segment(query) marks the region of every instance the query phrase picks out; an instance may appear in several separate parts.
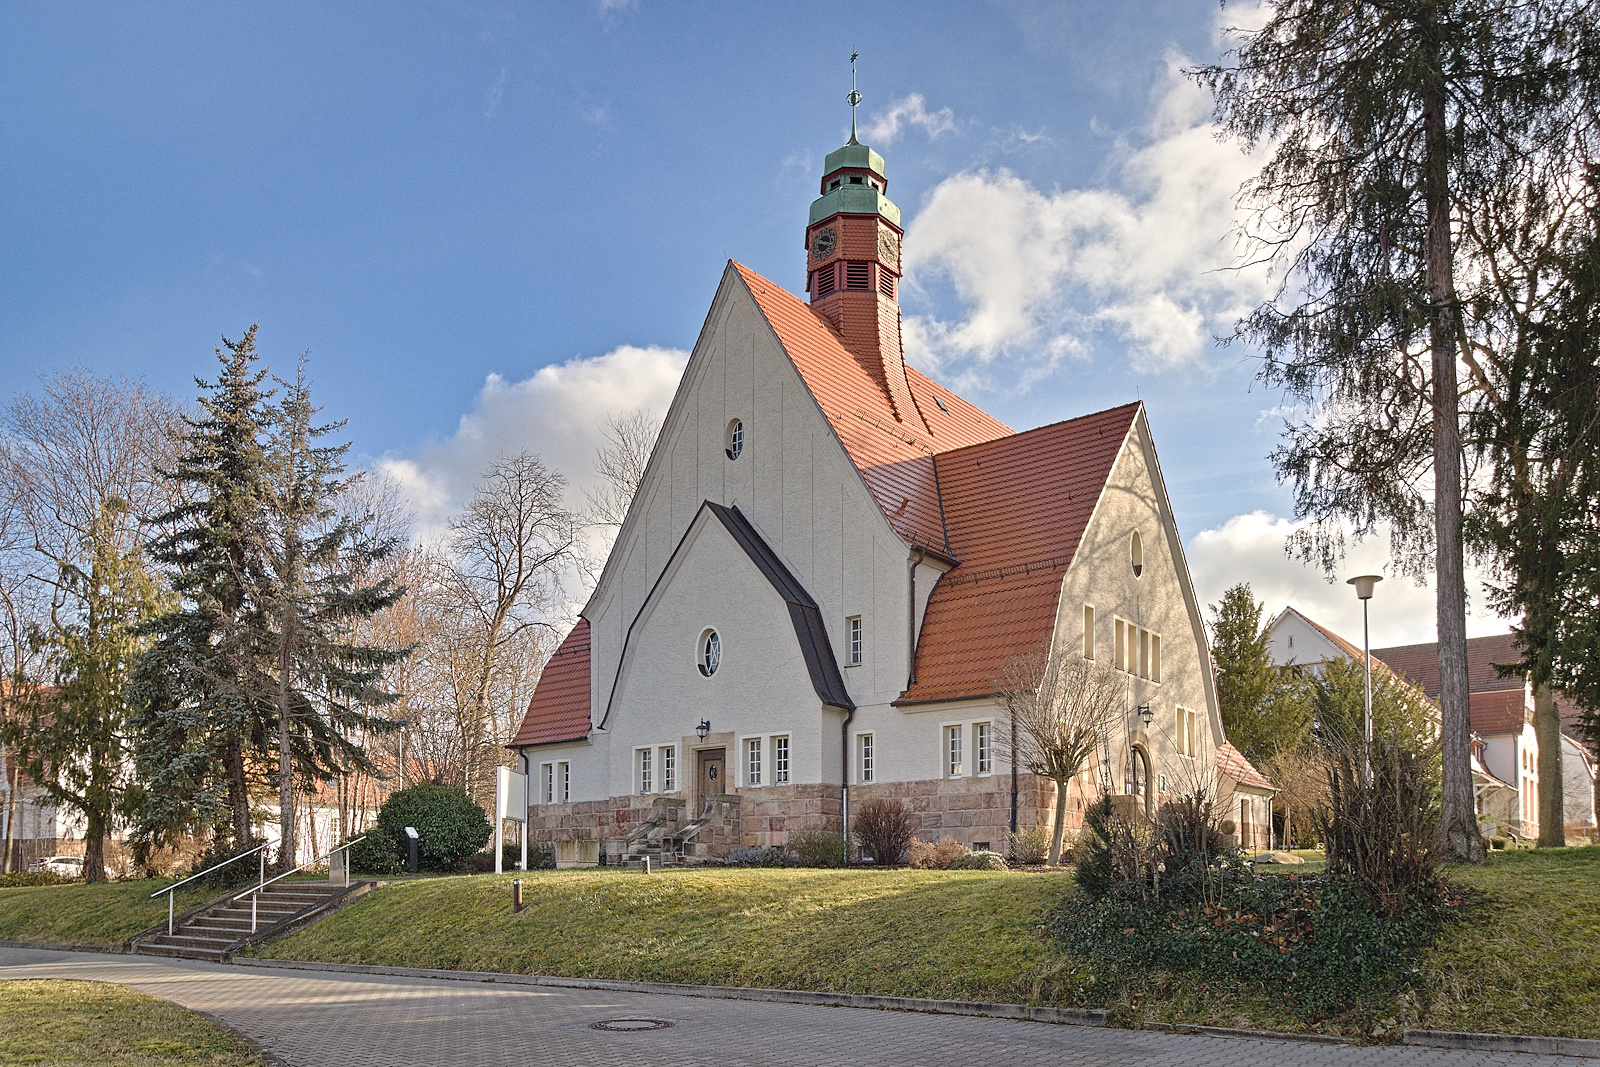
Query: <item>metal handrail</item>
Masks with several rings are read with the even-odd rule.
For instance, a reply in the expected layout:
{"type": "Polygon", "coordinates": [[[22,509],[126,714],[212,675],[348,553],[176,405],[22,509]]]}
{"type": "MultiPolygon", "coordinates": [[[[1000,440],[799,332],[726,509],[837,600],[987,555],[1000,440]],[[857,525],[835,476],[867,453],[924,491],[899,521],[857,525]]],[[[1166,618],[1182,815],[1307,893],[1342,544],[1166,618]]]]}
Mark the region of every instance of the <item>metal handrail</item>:
{"type": "Polygon", "coordinates": [[[163,894],[169,894],[168,936],[173,935],[174,905],[174,896],[170,894],[179,887],[250,855],[260,853],[259,877],[264,885],[264,850],[270,842],[263,842],[255,848],[224,861],[150,895],[151,899],[163,894]]]}
{"type": "MultiPolygon", "coordinates": [[[[251,934],[257,933],[257,909],[260,893],[267,887],[299,871],[329,859],[334,855],[349,848],[365,839],[366,835],[362,835],[335,848],[325,855],[313,858],[300,865],[233,897],[230,903],[235,904],[246,895],[252,899],[252,919],[251,934]]],[[[344,865],[344,887],[348,888],[350,881],[350,868],[348,855],[344,865]]]]}

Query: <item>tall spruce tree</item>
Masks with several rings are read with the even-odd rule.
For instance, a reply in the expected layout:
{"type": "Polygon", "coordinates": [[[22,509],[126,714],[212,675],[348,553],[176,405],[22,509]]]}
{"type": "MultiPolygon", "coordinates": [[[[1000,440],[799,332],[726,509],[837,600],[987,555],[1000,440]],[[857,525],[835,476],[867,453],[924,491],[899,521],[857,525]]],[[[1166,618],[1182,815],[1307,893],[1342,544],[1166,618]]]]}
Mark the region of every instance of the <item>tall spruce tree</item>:
{"type": "Polygon", "coordinates": [[[185,503],[151,520],[166,532],[152,543],[148,553],[164,570],[180,603],[150,624],[151,645],[135,668],[135,763],[143,785],[142,808],[136,840],[143,849],[205,826],[237,848],[253,842],[250,802],[251,785],[273,732],[271,650],[258,592],[269,577],[261,556],[269,478],[265,442],[272,424],[271,393],[261,387],[268,371],[256,368],[255,324],[237,342],[226,340],[216,351],[222,370],[214,383],[200,379],[199,414],[183,419],[181,455],[163,476],[180,488],[185,503]]]}
{"type": "Polygon", "coordinates": [[[1226,736],[1251,762],[1261,766],[1279,752],[1297,750],[1310,731],[1311,718],[1306,695],[1294,677],[1272,663],[1268,628],[1262,623],[1263,605],[1255,600],[1248,582],[1228,588],[1218,605],[1211,606],[1212,657],[1218,671],[1216,684],[1219,708],[1226,736]]]}
{"type": "Polygon", "coordinates": [[[1482,858],[1472,786],[1466,663],[1461,369],[1467,371],[1466,406],[1495,402],[1479,364],[1504,343],[1490,328],[1496,316],[1463,315],[1463,294],[1492,305],[1505,297],[1479,282],[1498,268],[1522,269],[1507,244],[1520,230],[1470,227],[1487,203],[1536,227],[1541,187],[1580,172],[1587,156],[1571,124],[1593,125],[1573,104],[1575,80],[1594,76],[1595,6],[1583,0],[1276,0],[1262,29],[1241,34],[1243,44],[1222,63],[1195,72],[1213,92],[1223,129],[1247,147],[1270,144],[1269,161],[1247,189],[1264,255],[1281,261],[1284,289],[1240,324],[1236,337],[1263,347],[1262,381],[1289,394],[1309,414],[1287,426],[1286,443],[1272,456],[1282,478],[1294,484],[1297,517],[1317,520],[1302,534],[1301,549],[1331,568],[1342,550],[1347,525],[1358,539],[1385,525],[1401,570],[1434,572],[1441,691],[1443,771],[1441,834],[1457,858],[1482,858]]]}
{"type": "Polygon", "coordinates": [[[336,504],[347,483],[343,460],[349,444],[325,445],[317,442],[345,424],[315,425],[304,355],[294,381],[278,381],[284,393],[267,446],[266,513],[262,551],[266,572],[260,587],[272,650],[282,867],[293,866],[296,833],[295,796],[296,776],[309,783],[351,771],[376,773],[363,744],[367,735],[395,732],[400,723],[375,712],[399,699],[380,685],[386,667],[404,657],[408,651],[350,641],[358,624],[397,602],[405,590],[388,578],[364,586],[359,577],[398,548],[396,539],[371,541],[357,517],[342,513],[336,504]]]}

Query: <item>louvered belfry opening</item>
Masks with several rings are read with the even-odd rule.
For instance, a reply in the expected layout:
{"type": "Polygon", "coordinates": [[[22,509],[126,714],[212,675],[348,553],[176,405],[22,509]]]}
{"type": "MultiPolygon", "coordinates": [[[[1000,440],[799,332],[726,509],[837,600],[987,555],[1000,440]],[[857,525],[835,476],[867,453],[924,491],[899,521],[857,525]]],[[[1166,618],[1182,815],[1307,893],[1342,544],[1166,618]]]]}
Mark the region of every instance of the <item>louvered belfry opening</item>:
{"type": "Polygon", "coordinates": [[[864,291],[870,289],[870,264],[865,262],[846,262],[846,288],[850,290],[864,291]]]}
{"type": "Polygon", "coordinates": [[[835,265],[831,264],[816,271],[814,294],[818,298],[832,294],[836,289],[836,274],[835,265]]]}
{"type": "Polygon", "coordinates": [[[895,289],[895,276],[884,270],[880,270],[879,275],[879,287],[882,294],[894,300],[896,294],[895,289]]]}

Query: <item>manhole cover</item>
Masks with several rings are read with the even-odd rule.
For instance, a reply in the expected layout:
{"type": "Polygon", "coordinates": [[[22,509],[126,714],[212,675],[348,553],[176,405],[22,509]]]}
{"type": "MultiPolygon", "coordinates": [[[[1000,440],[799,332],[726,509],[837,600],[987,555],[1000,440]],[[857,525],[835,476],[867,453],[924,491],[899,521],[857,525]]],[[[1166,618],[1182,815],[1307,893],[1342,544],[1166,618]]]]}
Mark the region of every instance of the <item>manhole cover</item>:
{"type": "Polygon", "coordinates": [[[591,1029],[613,1032],[631,1032],[661,1030],[671,1028],[675,1023],[666,1020],[647,1018],[622,1018],[600,1021],[589,1024],[591,1029]]]}

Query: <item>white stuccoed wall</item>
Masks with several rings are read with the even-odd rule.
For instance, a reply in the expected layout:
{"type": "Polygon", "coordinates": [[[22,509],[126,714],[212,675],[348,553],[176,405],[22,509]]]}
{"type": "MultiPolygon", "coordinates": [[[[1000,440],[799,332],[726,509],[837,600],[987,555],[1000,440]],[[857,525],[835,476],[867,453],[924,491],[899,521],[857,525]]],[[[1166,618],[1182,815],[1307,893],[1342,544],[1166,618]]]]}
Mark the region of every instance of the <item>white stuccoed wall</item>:
{"type": "MultiPolygon", "coordinates": [[[[1096,607],[1096,661],[1114,665],[1114,619],[1119,617],[1162,636],[1162,681],[1157,683],[1126,673],[1129,709],[1148,702],[1155,714],[1148,735],[1154,775],[1167,774],[1169,791],[1188,792],[1200,784],[1214,785],[1215,748],[1223,736],[1209,669],[1209,645],[1145,417],[1142,412],[1133,424],[1063,582],[1056,634],[1057,647],[1070,653],[1082,649],[1084,604],[1096,607]],[[1193,758],[1178,755],[1175,743],[1176,710],[1179,705],[1198,712],[1197,753],[1193,758]],[[1139,531],[1143,549],[1143,571],[1135,578],[1131,566],[1131,534],[1139,531]]],[[[1131,712],[1118,743],[1111,748],[1119,790],[1127,757],[1127,734],[1144,728],[1131,712]]]]}
{"type": "MultiPolygon", "coordinates": [[[[819,605],[848,689],[860,708],[884,708],[903,691],[909,670],[910,551],[888,523],[739,276],[729,268],[671,407],[636,501],[584,614],[592,626],[592,716],[598,726],[609,699],[628,630],[705,500],[739,508],[819,605]],[[862,615],[865,631],[864,663],[846,668],[844,619],[862,615]],[[724,453],[726,426],[736,417],[745,424],[742,456],[730,461],[724,453]]],[[[698,593],[698,607],[682,602],[681,617],[636,631],[633,656],[660,672],[661,693],[617,703],[596,745],[545,748],[535,759],[545,762],[568,750],[574,763],[574,800],[591,800],[628,793],[633,746],[662,743],[709,716],[715,730],[754,731],[774,715],[791,724],[812,721],[823,736],[791,774],[796,782],[838,782],[840,771],[838,712],[823,712],[807,677],[787,611],[753,565],[726,560],[726,569],[698,593]],[[693,683],[702,681],[690,653],[705,624],[690,622],[721,612],[747,621],[721,631],[727,647],[775,672],[792,664],[805,680],[802,700],[786,684],[706,709],[693,683]]],[[[936,570],[920,567],[918,597],[924,602],[936,570]]],[[[715,535],[744,557],[721,529],[715,535]]],[[[630,665],[629,676],[636,682],[642,671],[630,665]]]]}

